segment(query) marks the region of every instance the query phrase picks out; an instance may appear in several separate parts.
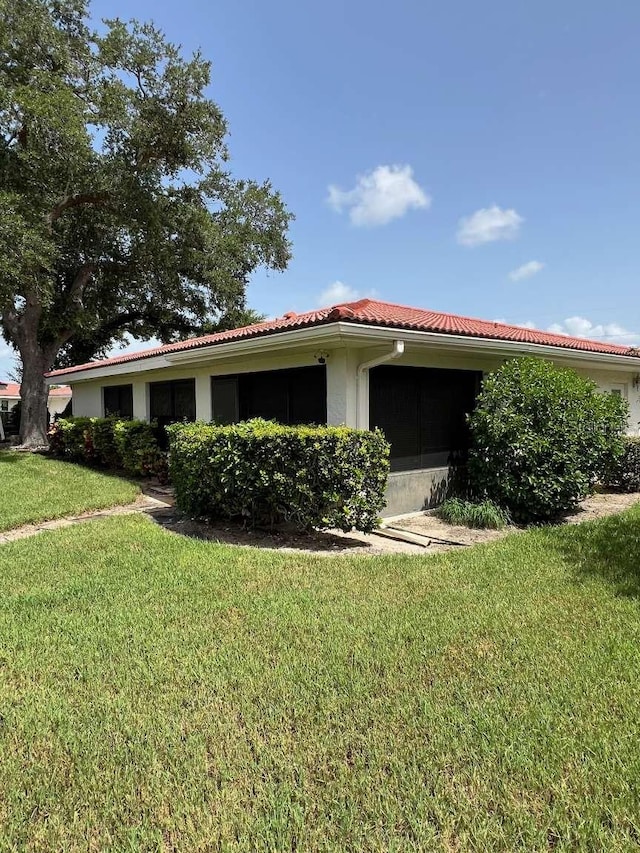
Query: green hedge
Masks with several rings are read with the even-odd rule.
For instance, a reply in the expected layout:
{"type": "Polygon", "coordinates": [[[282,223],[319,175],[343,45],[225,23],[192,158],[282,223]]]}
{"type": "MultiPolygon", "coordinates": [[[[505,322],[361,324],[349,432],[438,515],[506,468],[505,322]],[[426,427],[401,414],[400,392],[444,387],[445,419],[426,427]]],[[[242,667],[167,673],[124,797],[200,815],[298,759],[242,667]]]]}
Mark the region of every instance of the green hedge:
{"type": "Polygon", "coordinates": [[[159,447],[154,426],[144,421],[136,420],[117,420],[114,425],[114,439],[124,470],[132,474],[140,476],[149,476],[157,473],[166,456],[159,447]]]}
{"type": "Polygon", "coordinates": [[[166,455],[159,447],[154,426],[146,422],[138,420],[122,420],[115,417],[101,418],[74,417],[66,419],[61,419],[52,425],[49,434],[51,452],[70,460],[115,469],[122,469],[132,476],[144,476],[157,475],[161,479],[166,479],[167,464],[166,455]]]}
{"type": "Polygon", "coordinates": [[[218,426],[201,423],[171,425],[167,428],[170,444],[170,477],[175,489],[177,507],[192,516],[243,519],[253,525],[289,523],[302,531],[314,527],[369,531],[375,528],[382,509],[389,465],[389,446],[380,431],[366,432],[344,427],[285,426],[257,419],[230,426],[218,426]]]}
{"type": "Polygon", "coordinates": [[[640,492],[640,437],[626,437],[624,443],[624,451],[621,457],[614,465],[607,479],[607,485],[625,492],[640,492]]]}
{"type": "Polygon", "coordinates": [[[477,499],[487,497],[510,511],[514,519],[521,521],[547,521],[573,507],[587,496],[595,483],[602,480],[623,452],[623,434],[628,420],[628,406],[620,397],[600,392],[595,384],[572,371],[537,358],[518,358],[510,361],[484,379],[475,410],[469,418],[472,438],[468,467],[472,493],[477,499]]]}
{"type": "Polygon", "coordinates": [[[92,462],[94,456],[91,429],[91,419],[87,417],[76,418],[59,420],[56,425],[59,434],[55,443],[56,450],[72,461],[92,462]]]}

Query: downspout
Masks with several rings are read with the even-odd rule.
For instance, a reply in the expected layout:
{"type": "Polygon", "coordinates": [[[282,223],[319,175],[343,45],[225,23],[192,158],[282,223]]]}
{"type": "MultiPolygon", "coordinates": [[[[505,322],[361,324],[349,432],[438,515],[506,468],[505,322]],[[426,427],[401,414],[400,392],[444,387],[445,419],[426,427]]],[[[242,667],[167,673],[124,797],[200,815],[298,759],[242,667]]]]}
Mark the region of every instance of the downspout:
{"type": "Polygon", "coordinates": [[[360,364],[357,369],[357,380],[356,395],[357,399],[356,420],[357,427],[361,429],[369,429],[369,370],[374,367],[387,363],[399,357],[404,353],[405,345],[404,340],[394,340],[393,347],[391,351],[368,361],[360,364]]]}

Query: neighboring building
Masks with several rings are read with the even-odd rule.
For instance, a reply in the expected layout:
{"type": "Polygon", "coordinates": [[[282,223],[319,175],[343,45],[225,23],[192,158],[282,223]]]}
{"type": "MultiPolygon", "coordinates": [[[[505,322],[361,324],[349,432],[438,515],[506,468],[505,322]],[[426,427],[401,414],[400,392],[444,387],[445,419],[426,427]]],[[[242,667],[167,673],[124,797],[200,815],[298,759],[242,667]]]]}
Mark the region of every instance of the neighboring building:
{"type": "Polygon", "coordinates": [[[20,400],[20,387],[17,383],[0,382],[0,413],[8,413],[20,400]]]}
{"type": "MultiPolygon", "coordinates": [[[[51,387],[48,396],[48,409],[51,417],[56,415],[62,413],[72,398],[72,392],[71,387],[67,385],[56,387],[51,387]]],[[[0,381],[0,413],[8,413],[20,400],[20,385],[16,383],[4,382],[0,381]]]]}
{"type": "Polygon", "coordinates": [[[470,318],[364,299],[298,315],[293,313],[259,324],[51,372],[48,381],[71,384],[76,415],[99,416],[110,412],[165,423],[186,418],[227,423],[259,416],[287,423],[344,424],[365,429],[380,426],[392,444],[386,515],[419,509],[439,500],[446,484],[449,460],[465,450],[468,439],[465,416],[472,408],[482,375],[515,355],[536,355],[570,367],[595,380],[601,389],[624,396],[630,407],[629,431],[637,434],[640,421],[640,352],[636,349],[470,318]]]}

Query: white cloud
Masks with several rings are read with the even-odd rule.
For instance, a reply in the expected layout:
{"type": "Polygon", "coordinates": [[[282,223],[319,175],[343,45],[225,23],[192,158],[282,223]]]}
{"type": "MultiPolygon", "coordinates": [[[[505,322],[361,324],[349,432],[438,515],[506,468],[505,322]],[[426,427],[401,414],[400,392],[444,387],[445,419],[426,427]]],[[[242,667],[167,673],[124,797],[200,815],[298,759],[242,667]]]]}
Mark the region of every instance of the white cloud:
{"type": "Polygon", "coordinates": [[[394,219],[402,217],[411,209],[428,208],[431,203],[431,198],[420,186],[413,177],[413,169],[408,165],[379,165],[369,173],[358,176],[355,187],[349,190],[344,190],[334,185],[329,185],[327,202],[337,212],[348,211],[351,222],[357,226],[374,226],[386,224],[394,219]]]}
{"type": "Polygon", "coordinates": [[[604,323],[594,323],[586,318],[579,316],[567,317],[562,323],[555,323],[548,327],[548,331],[558,334],[562,334],[582,338],[587,338],[606,341],[611,343],[623,345],[636,346],[640,344],[640,334],[632,332],[616,322],[604,323]]]}
{"type": "Polygon", "coordinates": [[[359,296],[359,292],[355,289],[337,279],[320,293],[319,300],[319,305],[324,306],[334,305],[356,300],[359,296]]]}
{"type": "MultiPolygon", "coordinates": [[[[562,323],[554,323],[547,327],[546,331],[557,334],[602,341],[623,346],[640,346],[640,334],[632,332],[616,322],[604,323],[594,323],[580,315],[567,318],[562,323]]],[[[506,323],[510,325],[531,329],[541,329],[533,321],[513,322],[500,318],[493,321],[497,323],[506,323]]]]}
{"type": "Polygon", "coordinates": [[[542,270],[545,266],[545,264],[541,262],[533,260],[522,265],[509,273],[509,278],[515,282],[532,277],[542,270]]]}
{"type": "Polygon", "coordinates": [[[480,209],[471,215],[460,220],[457,235],[457,242],[464,246],[473,247],[489,242],[514,239],[518,234],[524,219],[514,209],[504,210],[496,205],[489,208],[480,209]]]}

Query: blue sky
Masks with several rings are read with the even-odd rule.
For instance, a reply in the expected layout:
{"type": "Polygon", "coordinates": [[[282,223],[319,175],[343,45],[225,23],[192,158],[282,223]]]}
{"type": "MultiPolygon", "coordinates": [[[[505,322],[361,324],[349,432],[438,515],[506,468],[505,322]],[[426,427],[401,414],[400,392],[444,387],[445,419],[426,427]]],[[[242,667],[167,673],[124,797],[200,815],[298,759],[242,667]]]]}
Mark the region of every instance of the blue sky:
{"type": "Polygon", "coordinates": [[[602,3],[495,0],[488,2],[394,2],[265,0],[153,0],[99,0],[92,5],[95,17],[151,18],[188,53],[198,47],[214,62],[210,93],[228,118],[233,173],[273,182],[297,218],[291,230],[294,258],[285,274],[256,273],[248,292],[249,304],[272,317],[371,293],[380,299],[487,318],[534,325],[625,343],[640,344],[640,164],[639,53],[640,5],[631,0],[602,3]]]}

